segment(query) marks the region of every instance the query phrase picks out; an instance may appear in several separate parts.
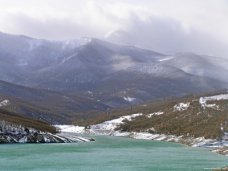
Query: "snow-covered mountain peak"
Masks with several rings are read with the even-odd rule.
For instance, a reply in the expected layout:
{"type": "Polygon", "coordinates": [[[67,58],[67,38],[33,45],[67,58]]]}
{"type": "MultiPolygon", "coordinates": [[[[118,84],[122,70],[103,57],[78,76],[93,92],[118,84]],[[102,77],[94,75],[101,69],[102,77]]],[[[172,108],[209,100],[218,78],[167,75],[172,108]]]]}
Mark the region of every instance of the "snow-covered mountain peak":
{"type": "Polygon", "coordinates": [[[80,37],[80,38],[69,40],[62,41],[62,49],[71,49],[81,46],[85,45],[91,42],[92,40],[92,38],[84,37],[80,37]]]}

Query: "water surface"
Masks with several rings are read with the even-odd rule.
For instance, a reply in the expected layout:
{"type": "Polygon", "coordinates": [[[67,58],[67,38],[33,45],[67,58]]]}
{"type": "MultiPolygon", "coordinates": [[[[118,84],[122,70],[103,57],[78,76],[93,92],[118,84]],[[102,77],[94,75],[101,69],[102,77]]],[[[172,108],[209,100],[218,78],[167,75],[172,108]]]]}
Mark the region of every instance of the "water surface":
{"type": "Polygon", "coordinates": [[[181,171],[206,170],[203,168],[214,168],[228,165],[228,157],[216,154],[202,148],[192,148],[179,144],[155,141],[141,140],[136,140],[127,138],[111,137],[102,137],[95,137],[96,141],[87,143],[63,144],[34,144],[0,145],[0,171],[27,171],[25,170],[33,171],[181,171]]]}

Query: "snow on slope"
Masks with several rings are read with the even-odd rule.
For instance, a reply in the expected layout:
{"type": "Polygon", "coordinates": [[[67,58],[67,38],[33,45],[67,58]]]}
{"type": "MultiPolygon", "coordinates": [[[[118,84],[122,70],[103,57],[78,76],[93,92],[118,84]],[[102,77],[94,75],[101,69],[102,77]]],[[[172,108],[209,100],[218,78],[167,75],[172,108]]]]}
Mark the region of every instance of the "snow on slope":
{"type": "Polygon", "coordinates": [[[4,100],[0,102],[0,107],[6,106],[9,105],[10,101],[8,100],[4,100]]]}
{"type": "MultiPolygon", "coordinates": [[[[148,130],[143,132],[123,132],[116,130],[115,129],[126,120],[130,121],[139,116],[140,116],[144,115],[142,113],[138,113],[136,114],[128,115],[124,116],[95,125],[91,125],[90,129],[86,129],[83,127],[76,126],[70,125],[57,125],[57,127],[61,129],[63,133],[65,132],[76,133],[89,134],[98,135],[102,135],[121,136],[128,137],[136,139],[152,140],[161,141],[174,142],[179,143],[186,144],[193,147],[208,147],[212,149],[212,151],[220,153],[227,155],[227,151],[225,150],[228,145],[228,133],[225,133],[225,136],[219,141],[220,140],[210,139],[206,139],[203,137],[193,138],[195,137],[187,137],[172,135],[161,134],[157,134],[149,133],[148,130]]],[[[149,114],[145,116],[150,117],[154,115],[160,115],[164,113],[165,112],[157,112],[150,114],[149,114]]]]}
{"type": "Polygon", "coordinates": [[[157,115],[161,115],[165,113],[161,111],[158,112],[155,112],[147,115],[148,118],[152,118],[150,117],[157,115]]]}
{"type": "Polygon", "coordinates": [[[126,120],[130,121],[139,116],[143,115],[142,113],[138,113],[136,114],[135,114],[123,116],[119,118],[103,122],[103,123],[95,125],[91,125],[91,131],[98,134],[110,134],[120,125],[124,123],[124,120],[126,120]]]}
{"type": "Polygon", "coordinates": [[[207,104],[207,101],[217,101],[224,100],[228,100],[228,94],[222,94],[218,95],[205,97],[200,97],[199,102],[201,106],[201,107],[205,109],[207,107],[216,109],[220,109],[218,108],[220,107],[215,104],[207,104]]]}
{"type": "Polygon", "coordinates": [[[161,62],[170,60],[174,58],[174,56],[167,56],[167,57],[159,59],[158,61],[161,62]]]}
{"type": "Polygon", "coordinates": [[[90,38],[85,37],[81,37],[76,39],[63,41],[61,42],[62,44],[62,49],[67,49],[67,48],[71,49],[81,46],[85,45],[93,40],[90,38]]]}
{"type": "MultiPolygon", "coordinates": [[[[227,136],[228,138],[228,133],[225,133],[225,136],[221,139],[223,140],[219,141],[214,139],[206,139],[203,137],[193,138],[195,137],[187,137],[172,135],[161,134],[157,134],[149,133],[148,131],[140,132],[121,132],[117,130],[114,129],[120,124],[122,124],[124,119],[132,120],[135,117],[143,115],[142,113],[138,113],[138,114],[123,116],[119,118],[112,120],[107,121],[97,125],[92,125],[90,130],[88,130],[90,134],[91,133],[97,135],[106,135],[121,136],[125,136],[136,139],[154,140],[161,141],[174,142],[181,143],[189,145],[193,147],[209,147],[213,149],[226,147],[228,145],[227,136]]],[[[147,115],[147,117],[150,115],[160,115],[164,113],[165,112],[156,112],[151,114],[147,115]]]]}
{"type": "Polygon", "coordinates": [[[184,111],[188,109],[190,105],[189,101],[188,103],[181,103],[177,104],[173,107],[174,109],[174,111],[184,111]]]}
{"type": "Polygon", "coordinates": [[[77,56],[78,53],[75,53],[69,56],[65,57],[64,57],[61,63],[62,64],[63,64],[69,60],[73,57],[77,56]]]}
{"type": "Polygon", "coordinates": [[[124,100],[130,102],[132,102],[136,100],[136,98],[127,96],[128,97],[123,97],[124,100]]]}
{"type": "Polygon", "coordinates": [[[72,125],[53,125],[57,128],[60,129],[61,132],[66,133],[84,133],[85,129],[85,127],[72,125]]]}
{"type": "Polygon", "coordinates": [[[122,116],[119,118],[107,121],[104,122],[99,124],[93,125],[92,124],[89,130],[87,129],[86,131],[85,127],[78,126],[72,125],[53,125],[57,128],[63,133],[90,133],[97,134],[110,135],[120,124],[124,123],[124,120],[126,120],[130,121],[139,116],[143,115],[142,113],[139,113],[130,115],[122,116]]]}
{"type": "Polygon", "coordinates": [[[44,132],[34,129],[35,128],[24,127],[21,125],[12,123],[2,120],[0,120],[0,143],[64,143],[83,142],[87,142],[92,140],[90,139],[81,137],[75,136],[77,135],[61,134],[53,134],[48,132],[44,132]]]}

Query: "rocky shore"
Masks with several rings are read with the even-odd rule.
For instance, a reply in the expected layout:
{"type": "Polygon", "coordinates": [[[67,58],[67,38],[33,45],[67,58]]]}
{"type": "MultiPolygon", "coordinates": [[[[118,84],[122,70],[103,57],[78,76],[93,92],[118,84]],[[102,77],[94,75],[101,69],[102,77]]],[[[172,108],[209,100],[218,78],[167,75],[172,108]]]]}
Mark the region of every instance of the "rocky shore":
{"type": "Polygon", "coordinates": [[[23,143],[66,143],[85,142],[91,141],[94,139],[90,139],[77,136],[68,134],[64,134],[60,133],[55,134],[47,132],[43,132],[35,129],[33,128],[24,127],[20,125],[9,123],[10,122],[1,121],[0,124],[0,144],[4,144],[23,143]]]}
{"type": "Polygon", "coordinates": [[[123,116],[119,118],[107,121],[104,122],[96,125],[90,125],[88,130],[83,127],[71,125],[56,125],[56,127],[60,129],[63,132],[68,132],[80,134],[100,135],[119,136],[123,136],[132,138],[137,139],[154,140],[159,141],[163,141],[179,143],[194,147],[202,147],[207,148],[214,152],[228,156],[228,133],[225,133],[224,137],[220,140],[210,139],[206,139],[203,137],[194,138],[194,137],[179,136],[173,135],[158,134],[154,134],[150,133],[150,130],[145,130],[141,132],[122,132],[117,130],[117,129],[119,125],[124,123],[124,119],[129,121],[133,119],[138,116],[139,116],[143,115],[141,113],[135,114],[123,116]]]}
{"type": "Polygon", "coordinates": [[[0,144],[15,143],[70,143],[81,142],[85,142],[92,141],[92,139],[90,139],[79,137],[66,135],[58,134],[44,133],[40,133],[34,132],[36,133],[22,134],[14,134],[10,133],[4,134],[0,134],[0,144]]]}

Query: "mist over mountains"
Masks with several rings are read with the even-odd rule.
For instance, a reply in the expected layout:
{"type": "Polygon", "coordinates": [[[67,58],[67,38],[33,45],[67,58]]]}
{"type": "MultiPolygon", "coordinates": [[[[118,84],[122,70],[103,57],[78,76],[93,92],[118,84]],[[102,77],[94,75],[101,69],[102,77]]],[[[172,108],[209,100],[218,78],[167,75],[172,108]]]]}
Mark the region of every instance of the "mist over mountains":
{"type": "MultiPolygon", "coordinates": [[[[147,101],[174,96],[181,96],[193,93],[210,91],[228,88],[227,78],[228,76],[228,60],[221,58],[199,55],[191,53],[165,54],[131,46],[126,46],[115,44],[98,39],[88,38],[82,38],[66,41],[52,41],[32,38],[24,36],[0,33],[0,80],[5,81],[0,83],[0,93],[11,97],[15,96],[22,100],[33,102],[36,96],[42,96],[42,94],[51,98],[40,97],[43,104],[39,103],[40,106],[47,106],[50,101],[55,98],[55,103],[49,106],[64,104],[67,106],[68,102],[59,100],[64,96],[69,97],[74,99],[71,105],[71,111],[76,110],[73,106],[81,98],[89,103],[87,107],[83,106],[91,110],[100,109],[105,110],[109,108],[118,107],[142,103],[147,101]],[[22,93],[18,85],[24,86],[23,90],[31,88],[36,90],[39,94],[31,92],[31,98],[27,98],[27,93],[22,93]],[[16,88],[13,88],[12,84],[16,84],[16,88]],[[5,85],[9,85],[7,89],[5,85]]],[[[75,105],[79,110],[80,106],[75,105]]],[[[65,108],[62,108],[62,114],[65,108]]]]}

